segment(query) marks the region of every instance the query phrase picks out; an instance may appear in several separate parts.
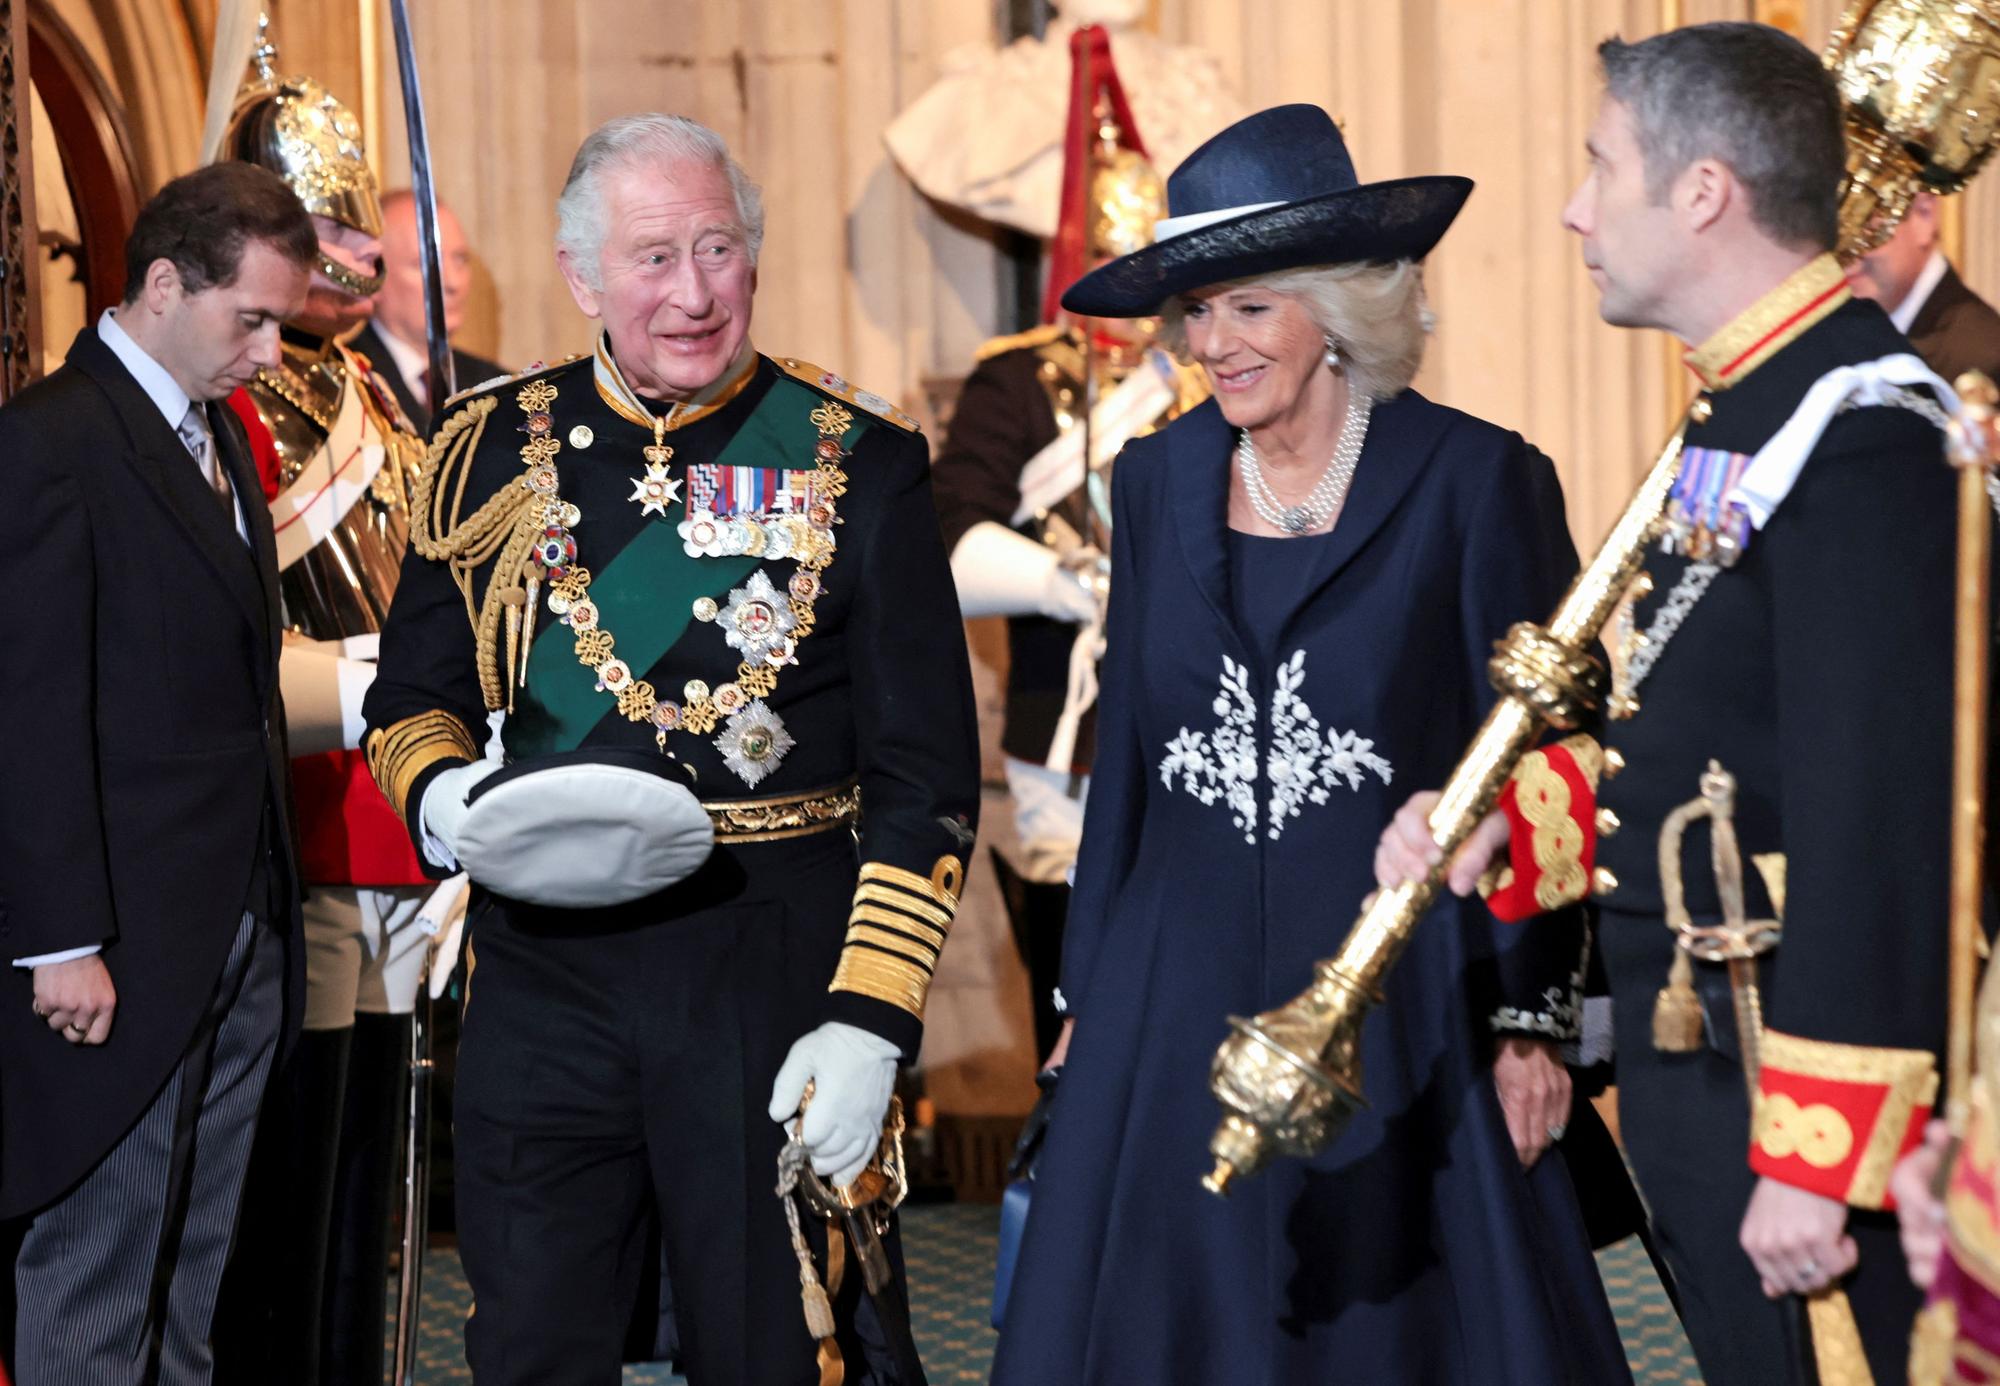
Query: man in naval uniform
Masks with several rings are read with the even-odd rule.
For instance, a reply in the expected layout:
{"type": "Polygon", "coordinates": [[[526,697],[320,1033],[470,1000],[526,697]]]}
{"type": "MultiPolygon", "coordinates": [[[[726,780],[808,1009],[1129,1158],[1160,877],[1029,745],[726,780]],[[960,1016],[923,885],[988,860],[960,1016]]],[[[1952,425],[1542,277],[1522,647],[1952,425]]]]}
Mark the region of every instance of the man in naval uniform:
{"type": "MultiPolygon", "coordinates": [[[[467,1358],[481,1383],[612,1382],[645,1256],[643,1208],[657,1202],[687,1375],[695,1383],[810,1383],[820,1379],[783,1208],[772,1194],[786,1129],[812,1086],[799,1134],[815,1171],[846,1187],[881,1143],[897,1064],[915,1058],[929,978],[952,921],[972,841],[979,778],[970,678],[920,436],[895,406],[810,365],[758,355],[749,341],[762,197],[713,132],[680,116],[638,115],[609,122],[580,147],[558,205],[558,261],[580,308],[604,328],[594,353],[458,398],[445,408],[416,500],[412,545],[365,708],[373,772],[437,873],[462,865],[475,882],[455,1117],[458,1233],[477,1308],[467,1325],[467,1358]],[[667,789],[686,798],[699,830],[639,808],[667,789]],[[503,710],[507,768],[480,758],[487,713],[503,710]],[[655,870],[694,837],[700,849],[655,870]]],[[[849,1381],[897,1381],[879,1353],[851,1271],[834,1302],[849,1381]]]]}
{"type": "Polygon", "coordinates": [[[292,768],[306,897],[307,987],[303,1037],[272,1085],[252,1166],[245,1227],[224,1297],[220,1371],[225,1381],[379,1381],[393,1172],[414,995],[428,937],[418,917],[434,891],[397,820],[375,790],[360,751],[360,703],[406,546],[408,497],[423,447],[370,362],[335,341],[366,319],[381,281],[381,213],[352,112],[310,77],[278,77],[267,44],[231,115],[220,157],[263,166],[283,177],[312,215],[321,248],[305,308],[284,326],[282,359],[230,399],[260,457],[278,548],[282,605],[288,633],[280,669],[291,728],[292,768]]]}
{"type": "MultiPolygon", "coordinates": [[[[1764,26],[1714,23],[1600,48],[1607,89],[1589,139],[1589,172],[1565,212],[1613,325],[1664,328],[1684,341],[1699,384],[1664,531],[1668,551],[1648,554],[1606,727],[1596,896],[1613,999],[1622,1135],[1678,1287],[1688,1338],[1710,1386],[1810,1382],[1834,1302],[1820,1291],[1844,1289],[1877,1382],[1899,1380],[1917,1295],[1903,1271],[1887,1184],[1896,1157],[1921,1137],[1942,1049],[1949,794],[1954,477],[1942,459],[1940,386],[1878,306],[1855,300],[1833,255],[1843,157],[1840,98],[1820,62],[1796,41],[1764,26]],[[1712,765],[1731,774],[1749,920],[1782,919],[1782,941],[1760,958],[1761,1062],[1751,1102],[1725,963],[1677,968],[1659,852],[1667,815],[1700,795],[1712,765]]],[[[1686,910],[1698,928],[1723,920],[1705,823],[1693,823],[1681,841],[1686,910]]],[[[1385,878],[1408,877],[1434,855],[1417,799],[1384,836],[1385,878]]],[[[1467,889],[1484,867],[1485,833],[1451,870],[1453,888],[1467,889]]]]}

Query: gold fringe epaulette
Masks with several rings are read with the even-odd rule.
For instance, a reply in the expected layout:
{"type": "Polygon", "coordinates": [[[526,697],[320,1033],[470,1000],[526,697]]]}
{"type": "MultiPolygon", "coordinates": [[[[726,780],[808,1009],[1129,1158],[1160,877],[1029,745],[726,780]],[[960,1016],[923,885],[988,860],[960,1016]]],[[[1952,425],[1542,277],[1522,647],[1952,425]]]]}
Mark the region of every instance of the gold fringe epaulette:
{"type": "Polygon", "coordinates": [[[561,369],[586,358],[590,353],[575,353],[553,362],[540,362],[519,373],[498,375],[458,390],[445,401],[444,408],[449,409],[472,396],[523,382],[561,369]]]}
{"type": "Polygon", "coordinates": [[[549,522],[545,514],[555,477],[543,453],[553,457],[553,440],[532,437],[520,456],[526,468],[483,499],[468,516],[463,510],[483,431],[508,390],[516,393],[521,407],[532,415],[547,410],[558,390],[544,378],[585,359],[580,356],[481,389],[450,413],[433,437],[425,464],[412,491],[409,544],[422,558],[445,564],[463,596],[475,634],[477,667],[484,701],[490,711],[510,707],[508,671],[514,668],[524,630],[531,637],[538,579],[531,560],[535,544],[549,522]],[[476,572],[490,562],[483,599],[475,601],[476,572]],[[503,636],[509,649],[504,669],[500,655],[503,636]]]}
{"type": "Polygon", "coordinates": [[[982,344],[974,353],[974,362],[982,362],[1010,351],[1041,347],[1068,335],[1072,329],[1058,324],[1045,324],[1021,332],[995,337],[982,344]]]}
{"type": "Polygon", "coordinates": [[[816,365],[791,358],[772,358],[777,366],[792,377],[847,404],[852,405],[907,431],[918,432],[920,425],[916,419],[883,397],[853,386],[843,378],[816,365]]]}

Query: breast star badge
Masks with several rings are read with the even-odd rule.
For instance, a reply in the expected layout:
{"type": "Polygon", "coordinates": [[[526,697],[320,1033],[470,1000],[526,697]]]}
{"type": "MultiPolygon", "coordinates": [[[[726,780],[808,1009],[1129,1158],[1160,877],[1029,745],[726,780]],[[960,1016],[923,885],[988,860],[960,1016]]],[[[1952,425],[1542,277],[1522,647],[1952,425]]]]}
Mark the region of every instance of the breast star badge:
{"type": "Polygon", "coordinates": [[[668,478],[666,462],[653,462],[648,464],[644,477],[632,478],[635,489],[629,500],[641,503],[643,515],[664,514],[667,506],[680,499],[681,481],[668,478]]]}

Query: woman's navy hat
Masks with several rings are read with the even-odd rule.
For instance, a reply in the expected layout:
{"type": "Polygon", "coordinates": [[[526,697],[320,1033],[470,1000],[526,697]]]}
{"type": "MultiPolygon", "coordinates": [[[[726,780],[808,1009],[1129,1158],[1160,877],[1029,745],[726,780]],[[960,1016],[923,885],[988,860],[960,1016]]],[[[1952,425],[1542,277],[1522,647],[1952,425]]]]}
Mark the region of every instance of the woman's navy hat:
{"type": "Polygon", "coordinates": [[[1423,258],[1438,243],[1474,187],[1470,178],[1430,175],[1360,185],[1340,130],[1324,111],[1310,104],[1290,104],[1255,113],[1217,134],[1188,156],[1167,179],[1168,219],[1157,224],[1155,244],[1105,264],[1077,281],[1062,298],[1063,309],[1084,317],[1142,317],[1154,314],[1169,297],[1200,286],[1309,265],[1423,258]]]}

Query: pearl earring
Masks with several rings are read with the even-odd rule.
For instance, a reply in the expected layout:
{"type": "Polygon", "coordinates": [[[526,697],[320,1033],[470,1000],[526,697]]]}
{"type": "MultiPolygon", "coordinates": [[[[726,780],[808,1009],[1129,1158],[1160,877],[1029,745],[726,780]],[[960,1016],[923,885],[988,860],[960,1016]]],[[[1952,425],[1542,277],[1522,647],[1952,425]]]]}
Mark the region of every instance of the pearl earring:
{"type": "Polygon", "coordinates": [[[1338,369],[1341,361],[1341,357],[1338,344],[1335,338],[1329,333],[1324,336],[1325,362],[1329,369],[1338,369]]]}

